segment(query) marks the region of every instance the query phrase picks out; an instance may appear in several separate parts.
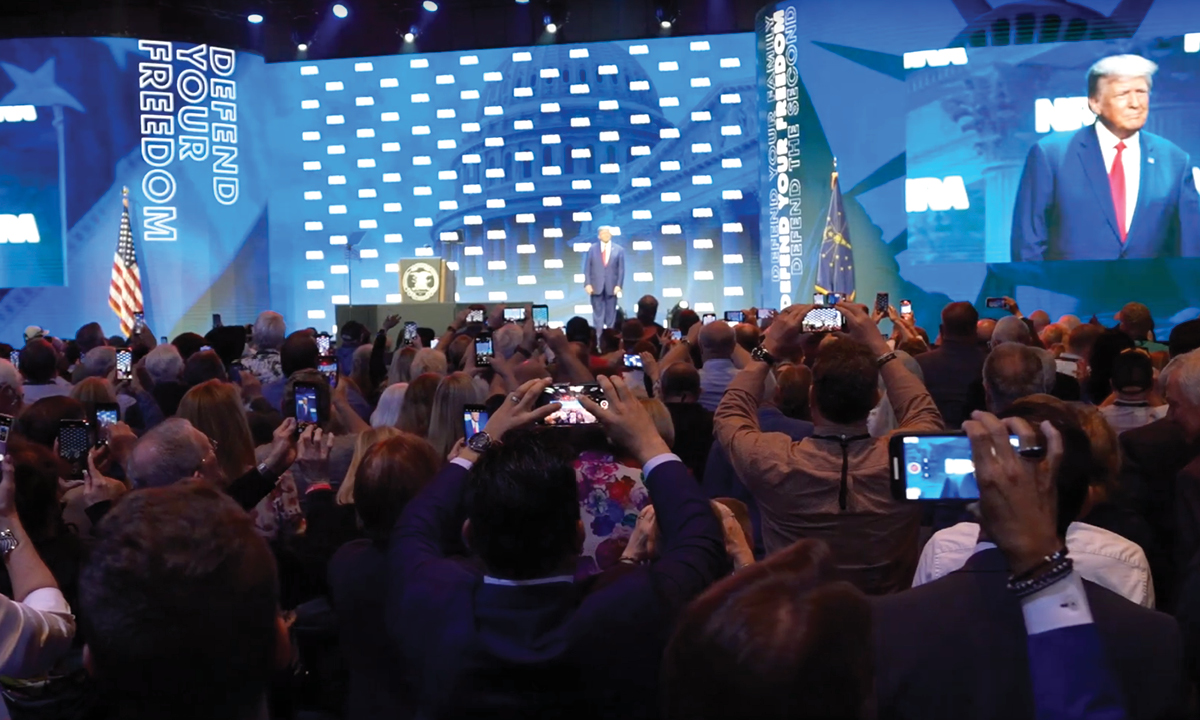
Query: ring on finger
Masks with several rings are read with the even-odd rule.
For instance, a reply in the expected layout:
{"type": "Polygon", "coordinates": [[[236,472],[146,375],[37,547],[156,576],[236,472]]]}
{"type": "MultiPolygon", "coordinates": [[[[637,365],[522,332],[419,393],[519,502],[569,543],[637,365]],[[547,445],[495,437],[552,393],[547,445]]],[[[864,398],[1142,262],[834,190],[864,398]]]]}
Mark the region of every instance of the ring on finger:
{"type": "Polygon", "coordinates": [[[514,403],[519,403],[521,400],[520,396],[515,393],[511,395],[510,394],[509,400],[514,403]]]}
{"type": "Polygon", "coordinates": [[[1046,455],[1046,448],[1041,445],[1034,445],[1017,449],[1017,454],[1026,459],[1038,460],[1044,458],[1046,455]]]}

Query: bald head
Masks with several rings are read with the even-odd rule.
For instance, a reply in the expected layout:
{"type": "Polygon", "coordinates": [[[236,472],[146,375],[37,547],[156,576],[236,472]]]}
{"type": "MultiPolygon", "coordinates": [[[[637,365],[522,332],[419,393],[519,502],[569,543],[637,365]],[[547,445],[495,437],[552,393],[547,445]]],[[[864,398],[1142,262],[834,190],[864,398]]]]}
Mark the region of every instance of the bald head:
{"type": "Polygon", "coordinates": [[[734,329],[724,322],[712,322],[701,329],[698,342],[703,359],[727,359],[732,356],[736,346],[736,335],[734,329]]]}
{"type": "Polygon", "coordinates": [[[991,338],[991,344],[993,349],[1003,343],[1017,343],[1023,345],[1028,345],[1032,337],[1029,327],[1023,320],[1014,316],[1010,316],[1001,319],[997,322],[991,338]]]}
{"type": "Polygon", "coordinates": [[[1116,318],[1120,321],[1119,329],[1134,340],[1138,341],[1149,340],[1155,325],[1150,310],[1146,305],[1136,302],[1130,302],[1125,305],[1118,314],[1116,318]]]}
{"type": "Polygon", "coordinates": [[[1070,314],[1065,314],[1058,319],[1057,324],[1058,324],[1064,327],[1066,333],[1070,332],[1083,323],[1078,316],[1070,314]]]}
{"type": "Polygon", "coordinates": [[[1040,334],[1045,327],[1050,324],[1051,320],[1047,312],[1043,310],[1036,310],[1029,315],[1029,320],[1033,323],[1035,332],[1040,334]]]}
{"type": "Polygon", "coordinates": [[[978,312],[970,302],[954,302],[949,304],[943,309],[941,319],[942,324],[941,332],[944,337],[960,340],[974,340],[978,318],[978,312]]]}
{"type": "Polygon", "coordinates": [[[1050,392],[1054,372],[1047,374],[1042,355],[1039,351],[1026,345],[1014,342],[1005,342],[995,346],[986,359],[983,370],[983,380],[989,412],[1001,413],[1021,398],[1036,394],[1050,392]]]}
{"type": "Polygon", "coordinates": [[[976,326],[976,338],[979,343],[986,344],[990,343],[996,325],[996,321],[992,319],[980,319],[976,326]]]}

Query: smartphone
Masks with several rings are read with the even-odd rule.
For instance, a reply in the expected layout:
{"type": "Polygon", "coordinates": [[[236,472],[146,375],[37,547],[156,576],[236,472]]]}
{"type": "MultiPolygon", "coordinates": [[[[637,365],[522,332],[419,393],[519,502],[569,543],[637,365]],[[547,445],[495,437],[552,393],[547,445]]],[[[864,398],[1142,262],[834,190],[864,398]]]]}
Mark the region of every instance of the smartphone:
{"type": "MultiPolygon", "coordinates": [[[[889,457],[892,474],[891,479],[892,494],[895,499],[916,501],[979,500],[979,489],[975,478],[969,437],[960,432],[927,434],[896,434],[889,440],[889,457]]],[[[1015,447],[1019,447],[1019,438],[1010,435],[1010,443],[1015,447]]]]}
{"type": "Polygon", "coordinates": [[[59,456],[70,466],[69,479],[81,479],[86,468],[87,456],[92,444],[90,434],[89,423],[85,420],[64,419],[59,421],[58,436],[58,448],[59,456]]]}
{"type": "Polygon", "coordinates": [[[1008,306],[1006,298],[1002,297],[990,297],[986,299],[986,307],[990,309],[1007,309],[1008,306]]]}
{"type": "Polygon", "coordinates": [[[707,325],[715,321],[716,317],[715,313],[706,313],[702,315],[702,324],[707,325]]]}
{"type": "Polygon", "coordinates": [[[766,309],[760,309],[758,316],[760,328],[765,329],[771,320],[778,316],[778,311],[775,309],[764,308],[766,309]]]}
{"type": "Polygon", "coordinates": [[[674,341],[681,341],[683,338],[683,334],[681,329],[677,328],[671,328],[671,336],[674,341]]]}
{"type": "Polygon", "coordinates": [[[484,332],[477,335],[474,341],[475,345],[475,363],[476,367],[487,367],[491,365],[491,361],[494,356],[492,334],[489,332],[484,332]]]}
{"type": "Polygon", "coordinates": [[[878,292],[876,295],[875,303],[874,307],[875,311],[886,315],[890,307],[890,297],[888,292],[878,292]]]}
{"type": "Polygon", "coordinates": [[[833,307],[819,306],[810,310],[802,321],[801,330],[805,333],[820,333],[841,332],[846,330],[846,319],[840,311],[833,307]]]}
{"type": "Polygon", "coordinates": [[[103,430],[119,422],[119,416],[120,412],[118,403],[95,403],[93,410],[93,426],[95,430],[95,445],[98,447],[107,444],[107,439],[103,430]]]}
{"type": "Polygon", "coordinates": [[[219,313],[212,313],[212,327],[215,328],[223,327],[221,316],[219,313]]]}
{"type": "Polygon", "coordinates": [[[624,354],[624,367],[627,369],[644,370],[643,360],[639,354],[624,354]]]}
{"type": "Polygon", "coordinates": [[[899,307],[899,312],[902,317],[908,317],[912,315],[912,303],[908,300],[902,300],[899,307]]]}
{"type": "Polygon", "coordinates": [[[0,461],[6,456],[6,449],[8,437],[12,427],[14,420],[12,416],[4,414],[0,414],[0,461]]]}
{"type": "Polygon", "coordinates": [[[132,351],[128,349],[116,349],[116,377],[118,381],[127,381],[132,379],[132,351]]]}
{"type": "Polygon", "coordinates": [[[144,327],[144,311],[137,311],[133,313],[134,323],[132,334],[135,335],[139,334],[144,327]]]}
{"type": "Polygon", "coordinates": [[[547,305],[533,305],[532,308],[533,319],[535,330],[542,331],[548,328],[549,320],[549,309],[547,305]]]}
{"type": "Polygon", "coordinates": [[[405,321],[401,337],[401,344],[404,346],[408,346],[412,345],[418,336],[418,326],[416,322],[412,321],[405,321]]]}
{"type": "Polygon", "coordinates": [[[485,310],[473,308],[468,311],[466,319],[466,323],[481,323],[485,322],[485,310]]]}
{"type": "Polygon", "coordinates": [[[310,425],[320,424],[320,419],[317,389],[315,385],[308,383],[296,383],[294,387],[295,407],[295,417],[299,431],[301,432],[310,425]]]}
{"type": "Polygon", "coordinates": [[[744,321],[744,311],[740,310],[728,310],[724,312],[724,318],[726,322],[735,323],[740,323],[744,321]]]}
{"type": "Polygon", "coordinates": [[[160,344],[169,344],[169,341],[167,336],[161,336],[160,340],[160,344]]]}
{"type": "Polygon", "coordinates": [[[483,405],[468,404],[464,406],[463,414],[464,430],[464,437],[469,438],[481,431],[484,430],[489,418],[489,414],[483,405]]]}
{"type": "Polygon", "coordinates": [[[13,366],[19,366],[20,352],[19,350],[12,350],[9,356],[9,360],[13,366]]]}
{"type": "Polygon", "coordinates": [[[327,333],[319,333],[316,337],[318,347],[320,355],[325,355],[329,354],[331,345],[331,336],[327,333]]]}
{"type": "Polygon", "coordinates": [[[503,312],[504,321],[507,323],[522,323],[526,321],[526,316],[524,306],[511,308],[506,307],[503,312]]]}
{"type": "Polygon", "coordinates": [[[588,412],[579,401],[579,397],[587,397],[603,408],[608,408],[608,402],[604,397],[603,392],[598,384],[573,385],[569,384],[555,384],[547,387],[539,397],[536,404],[540,407],[550,403],[559,403],[562,407],[541,421],[543,425],[562,426],[593,424],[597,422],[595,416],[588,412]]]}
{"type": "Polygon", "coordinates": [[[326,378],[331,388],[336,388],[338,381],[338,366],[337,357],[330,355],[323,355],[318,360],[318,369],[326,378]]]}

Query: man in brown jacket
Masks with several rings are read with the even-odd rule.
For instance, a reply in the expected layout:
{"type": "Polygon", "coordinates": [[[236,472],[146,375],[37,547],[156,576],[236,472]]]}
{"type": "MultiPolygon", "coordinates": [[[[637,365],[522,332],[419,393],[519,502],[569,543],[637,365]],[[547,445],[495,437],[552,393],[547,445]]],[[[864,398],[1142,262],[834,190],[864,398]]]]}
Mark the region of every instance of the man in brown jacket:
{"type": "Polygon", "coordinates": [[[813,307],[805,305],[792,306],[780,314],[765,335],[762,345],[730,384],[713,418],[716,436],[740,478],[755,497],[761,511],[764,544],[768,554],[801,538],[819,538],[830,544],[844,577],[869,593],[894,592],[910,586],[918,555],[919,509],[891,498],[887,437],[871,438],[867,429],[868,413],[879,402],[878,381],[881,375],[901,431],[942,431],[943,421],[924,384],[898,361],[864,307],[844,302],[837,307],[846,317],[848,337],[824,344],[813,367],[811,407],[815,428],[813,436],[794,443],[784,434],[762,432],[758,424],[757,411],[771,362],[802,343],[802,319],[813,307]]]}

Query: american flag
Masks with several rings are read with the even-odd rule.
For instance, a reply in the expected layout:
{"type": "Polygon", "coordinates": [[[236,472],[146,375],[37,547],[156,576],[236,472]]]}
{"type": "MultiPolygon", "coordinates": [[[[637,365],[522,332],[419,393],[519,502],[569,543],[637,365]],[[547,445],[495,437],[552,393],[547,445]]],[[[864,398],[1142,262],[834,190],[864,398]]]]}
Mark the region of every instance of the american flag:
{"type": "Polygon", "coordinates": [[[110,288],[109,303],[110,307],[120,320],[122,334],[128,337],[132,334],[134,326],[134,312],[144,312],[140,274],[134,245],[129,212],[128,191],[126,188],[123,192],[123,208],[118,241],[114,256],[110,288]]]}

